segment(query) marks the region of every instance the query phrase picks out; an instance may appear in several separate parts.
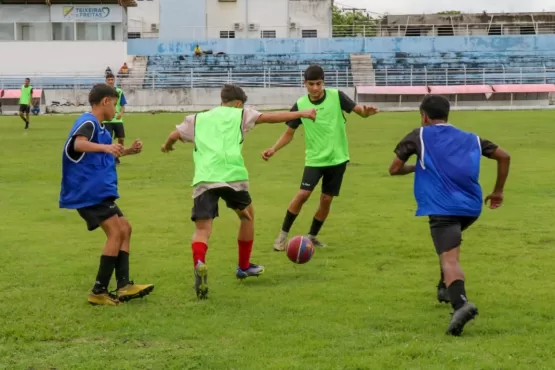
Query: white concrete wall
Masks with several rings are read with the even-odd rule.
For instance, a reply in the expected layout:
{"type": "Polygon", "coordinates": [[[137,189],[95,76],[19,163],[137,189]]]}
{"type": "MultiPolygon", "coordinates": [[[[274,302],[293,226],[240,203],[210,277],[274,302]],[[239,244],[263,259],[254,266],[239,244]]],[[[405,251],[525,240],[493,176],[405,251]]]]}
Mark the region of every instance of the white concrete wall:
{"type": "Polygon", "coordinates": [[[40,75],[44,77],[48,74],[69,76],[73,75],[94,76],[98,74],[102,76],[108,65],[115,73],[127,59],[127,46],[126,42],[108,41],[88,41],[84,42],[74,41],[39,42],[0,42],[1,57],[0,68],[0,76],[5,75],[27,76],[40,75]]]}
{"type": "MultiPolygon", "coordinates": [[[[220,89],[210,88],[194,88],[196,89],[132,90],[125,90],[126,98],[129,104],[126,110],[132,113],[157,111],[178,112],[189,112],[205,110],[220,104],[220,89]]],[[[246,105],[261,110],[288,110],[298,98],[307,92],[302,88],[246,88],[245,92],[250,97],[246,105]]],[[[531,97],[527,100],[520,100],[511,102],[508,96],[505,100],[495,99],[484,101],[462,101],[457,104],[453,103],[452,110],[499,110],[522,109],[555,109],[555,105],[550,105],[550,99],[543,95],[535,98],[531,97]]],[[[44,103],[48,113],[76,113],[91,110],[87,102],[89,90],[46,90],[44,103]],[[52,106],[52,101],[57,101],[63,104],[68,102],[74,105],[57,107],[52,106]]],[[[400,105],[394,98],[386,102],[370,103],[377,106],[383,111],[411,111],[418,110],[419,102],[404,102],[400,105]]],[[[340,88],[343,92],[354,98],[354,88],[340,88]]],[[[18,107],[14,105],[13,112],[4,110],[4,114],[12,114],[16,112],[18,107]]]]}
{"type": "MultiPolygon", "coordinates": [[[[126,110],[130,112],[168,111],[181,112],[204,110],[220,104],[220,89],[212,88],[198,88],[188,89],[124,90],[125,95],[129,105],[126,110]]],[[[247,105],[259,109],[290,109],[299,97],[307,92],[302,88],[273,88],[269,89],[259,88],[245,88],[245,92],[249,98],[247,105]]],[[[89,90],[45,90],[45,97],[46,106],[50,106],[52,101],[65,102],[70,102],[74,104],[85,104],[81,106],[50,107],[48,111],[65,113],[72,112],[81,112],[89,109],[87,102],[89,90]]],[[[354,88],[341,88],[346,94],[354,98],[354,88]]]]}
{"type": "Polygon", "coordinates": [[[208,31],[207,38],[220,38],[220,31],[234,31],[234,23],[242,24],[243,29],[235,31],[235,38],[261,38],[261,31],[276,31],[276,38],[301,37],[302,29],[317,30],[317,37],[331,37],[331,0],[239,0],[231,2],[221,2],[217,0],[206,0],[206,27],[208,31]],[[289,29],[290,21],[299,24],[297,29],[289,29]],[[249,24],[255,24],[254,30],[249,30],[249,24]]]}
{"type": "Polygon", "coordinates": [[[322,38],[331,37],[332,31],[330,14],[331,16],[331,1],[315,1],[290,1],[290,21],[299,24],[298,28],[290,31],[290,37],[302,37],[302,30],[317,30],[317,37],[322,38]]]}
{"type": "Polygon", "coordinates": [[[160,0],[137,0],[138,7],[132,7],[127,9],[128,19],[128,28],[129,32],[138,32],[151,33],[151,24],[157,24],[159,29],[160,19],[160,0]]]}

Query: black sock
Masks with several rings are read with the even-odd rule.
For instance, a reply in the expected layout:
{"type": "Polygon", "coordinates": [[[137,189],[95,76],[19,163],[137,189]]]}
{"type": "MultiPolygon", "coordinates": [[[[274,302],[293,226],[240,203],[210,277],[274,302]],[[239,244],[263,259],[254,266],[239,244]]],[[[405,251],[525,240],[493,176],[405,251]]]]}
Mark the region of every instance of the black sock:
{"type": "Polygon", "coordinates": [[[446,288],[446,285],[444,281],[444,274],[441,265],[440,266],[440,280],[438,284],[438,288],[446,288]]]}
{"type": "Polygon", "coordinates": [[[117,287],[118,289],[123,287],[129,283],[129,253],[120,250],[117,259],[115,268],[115,272],[117,283],[117,287]]]}
{"type": "Polygon", "coordinates": [[[464,282],[463,280],[455,280],[448,288],[448,292],[452,306],[456,310],[462,307],[467,301],[465,289],[464,282]]]}
{"type": "Polygon", "coordinates": [[[283,222],[282,227],[282,231],[288,233],[290,230],[294,222],[298,215],[296,214],[291,213],[289,210],[287,210],[286,215],[283,222]]]}
{"type": "Polygon", "coordinates": [[[312,224],[309,233],[309,235],[313,236],[317,236],[320,230],[323,225],[324,221],[317,220],[316,218],[313,218],[312,224]]]}
{"type": "Polygon", "coordinates": [[[117,256],[110,256],[102,255],[100,259],[100,264],[99,269],[97,275],[96,281],[93,288],[93,292],[97,293],[107,291],[111,277],[115,268],[117,260],[117,256]]]}

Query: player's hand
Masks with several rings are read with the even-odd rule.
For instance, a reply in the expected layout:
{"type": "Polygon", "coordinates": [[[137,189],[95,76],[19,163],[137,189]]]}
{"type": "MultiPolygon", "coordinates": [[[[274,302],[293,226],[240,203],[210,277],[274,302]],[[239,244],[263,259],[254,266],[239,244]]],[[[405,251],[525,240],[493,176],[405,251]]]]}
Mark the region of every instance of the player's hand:
{"type": "Polygon", "coordinates": [[[371,106],[363,106],[363,117],[365,117],[365,118],[376,114],[380,111],[379,110],[377,107],[371,106]]]}
{"type": "Polygon", "coordinates": [[[266,161],[267,161],[274,155],[276,151],[272,148],[269,148],[262,152],[262,159],[266,161]]]}
{"type": "Polygon", "coordinates": [[[174,150],[173,145],[170,145],[166,143],[164,145],[163,143],[161,150],[163,153],[167,153],[174,150]]]}
{"type": "Polygon", "coordinates": [[[116,119],[120,120],[121,119],[123,114],[121,113],[119,113],[116,117],[116,119]]]}
{"type": "Polygon", "coordinates": [[[504,198],[503,192],[493,192],[485,198],[484,204],[487,205],[489,200],[489,208],[492,209],[496,209],[500,207],[502,205],[504,198]]]}
{"type": "Polygon", "coordinates": [[[316,109],[312,109],[310,110],[306,110],[301,112],[302,114],[302,118],[306,118],[310,119],[314,121],[316,119],[316,115],[317,115],[316,109]]]}
{"type": "Polygon", "coordinates": [[[105,145],[105,153],[112,154],[115,158],[122,156],[124,153],[124,149],[123,145],[119,144],[113,144],[109,145],[105,145]]]}
{"type": "Polygon", "coordinates": [[[131,146],[131,148],[130,148],[132,153],[137,154],[141,152],[142,151],[143,143],[143,142],[138,139],[136,139],[131,146]]]}

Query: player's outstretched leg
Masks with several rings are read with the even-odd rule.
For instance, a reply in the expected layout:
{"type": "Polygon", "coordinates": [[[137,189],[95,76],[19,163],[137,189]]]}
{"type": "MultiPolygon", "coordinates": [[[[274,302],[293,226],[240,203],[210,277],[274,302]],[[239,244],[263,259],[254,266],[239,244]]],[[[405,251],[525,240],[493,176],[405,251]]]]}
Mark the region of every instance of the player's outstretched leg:
{"type": "Polygon", "coordinates": [[[312,191],[300,189],[290,203],[287,210],[280,232],[274,242],[273,249],[276,251],[283,251],[286,249],[287,239],[290,230],[293,224],[301,210],[303,206],[310,197],[312,191]]]}
{"type": "Polygon", "coordinates": [[[141,298],[151,293],[154,289],[154,284],[136,284],[129,279],[129,266],[130,246],[130,242],[132,231],[131,225],[127,219],[123,217],[119,217],[120,226],[122,238],[121,244],[117,258],[115,269],[115,273],[117,282],[117,289],[116,294],[119,300],[123,302],[137,298],[141,298]]]}
{"type": "Polygon", "coordinates": [[[19,115],[21,119],[25,122],[25,129],[27,130],[29,127],[29,123],[28,119],[26,119],[24,114],[26,113],[24,111],[21,107],[20,110],[19,115]]]}
{"type": "Polygon", "coordinates": [[[307,236],[312,242],[315,247],[325,247],[325,244],[318,240],[317,236],[326,219],[329,214],[331,208],[331,204],[333,200],[333,196],[326,194],[321,194],[319,206],[315,215],[312,222],[309,232],[307,236]]]}
{"type": "Polygon", "coordinates": [[[258,265],[250,262],[250,258],[252,251],[254,235],[254,210],[251,203],[248,207],[243,210],[236,210],[241,222],[238,237],[238,267],[236,271],[236,277],[239,279],[243,279],[255,276],[257,277],[264,273],[264,266],[258,265]]]}
{"type": "Polygon", "coordinates": [[[458,336],[462,334],[463,329],[468,322],[475,318],[478,313],[477,307],[467,299],[465,290],[464,275],[459,263],[459,254],[460,248],[456,247],[440,255],[441,262],[445,277],[445,281],[452,306],[454,311],[446,333],[450,335],[458,336]]]}
{"type": "Polygon", "coordinates": [[[206,265],[206,257],[208,246],[208,242],[212,229],[212,219],[203,219],[205,220],[196,219],[195,222],[196,229],[193,236],[192,247],[194,274],[195,281],[194,285],[196,293],[198,299],[208,299],[208,288],[207,279],[208,269],[206,265]]]}
{"type": "Polygon", "coordinates": [[[109,284],[116,265],[122,238],[122,233],[117,214],[103,221],[100,225],[107,237],[107,240],[100,260],[100,264],[95,283],[91,291],[88,296],[88,302],[93,305],[106,305],[115,306],[120,303],[116,296],[108,292],[109,284]]]}
{"type": "Polygon", "coordinates": [[[439,282],[437,286],[437,299],[439,303],[448,303],[451,301],[450,300],[447,287],[445,283],[445,279],[442,267],[441,266],[441,260],[440,263],[440,278],[439,282]]]}

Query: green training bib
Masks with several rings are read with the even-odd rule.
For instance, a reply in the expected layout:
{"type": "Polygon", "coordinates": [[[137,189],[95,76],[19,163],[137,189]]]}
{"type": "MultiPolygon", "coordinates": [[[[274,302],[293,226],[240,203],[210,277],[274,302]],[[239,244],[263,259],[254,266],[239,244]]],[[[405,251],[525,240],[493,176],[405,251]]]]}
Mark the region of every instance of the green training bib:
{"type": "Polygon", "coordinates": [[[315,121],[308,119],[302,118],[305,134],[305,165],[311,167],[324,167],[337,165],[345,162],[350,159],[349,155],[348,142],[346,131],[346,121],[342,111],[339,96],[339,91],[336,89],[326,89],[326,96],[323,102],[318,105],[314,105],[306,94],[297,101],[298,110],[317,109],[317,116],[315,121]]]}
{"type": "Polygon", "coordinates": [[[218,182],[225,182],[244,181],[248,180],[248,172],[245,166],[242,151],[243,136],[242,125],[243,109],[220,106],[209,111],[195,114],[194,141],[195,145],[193,155],[195,169],[194,173],[193,186],[203,182],[213,183],[218,182]]]}

